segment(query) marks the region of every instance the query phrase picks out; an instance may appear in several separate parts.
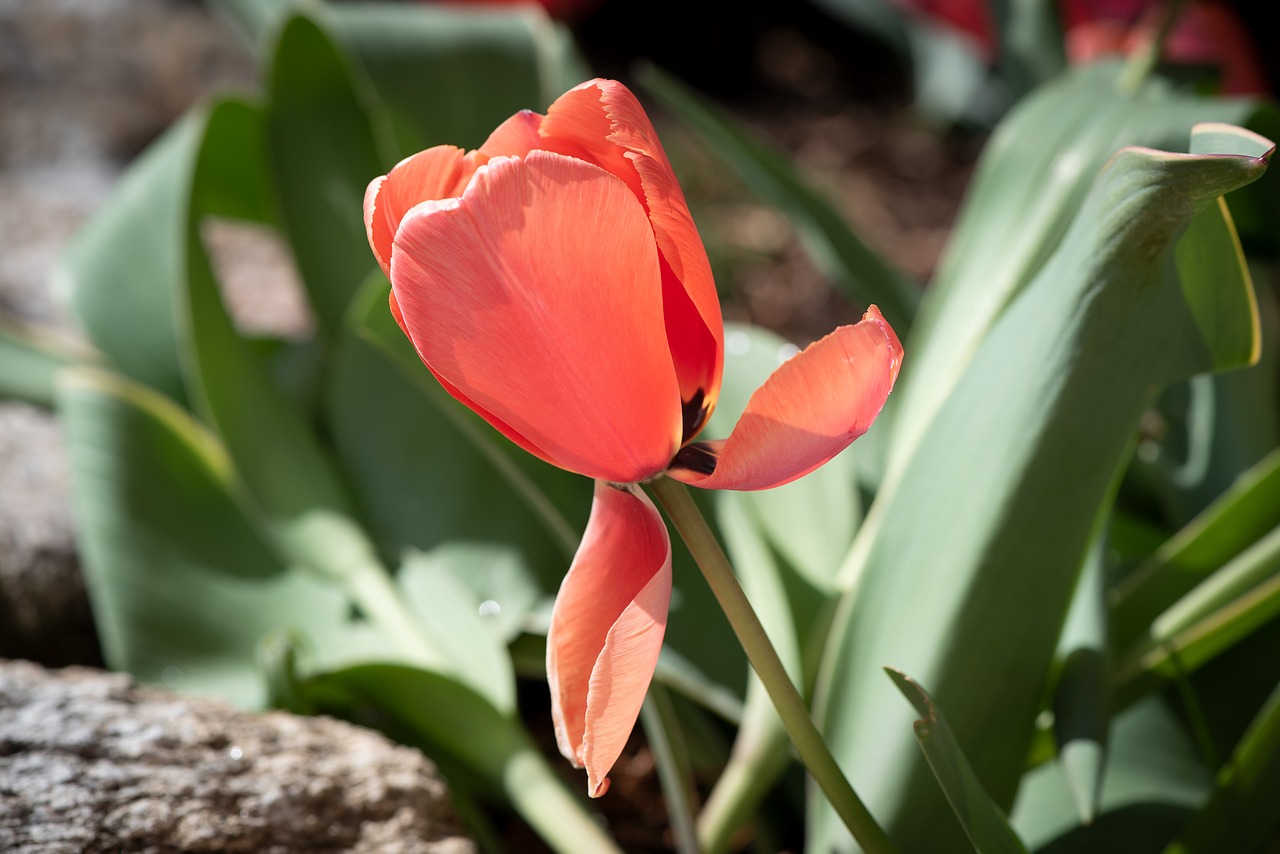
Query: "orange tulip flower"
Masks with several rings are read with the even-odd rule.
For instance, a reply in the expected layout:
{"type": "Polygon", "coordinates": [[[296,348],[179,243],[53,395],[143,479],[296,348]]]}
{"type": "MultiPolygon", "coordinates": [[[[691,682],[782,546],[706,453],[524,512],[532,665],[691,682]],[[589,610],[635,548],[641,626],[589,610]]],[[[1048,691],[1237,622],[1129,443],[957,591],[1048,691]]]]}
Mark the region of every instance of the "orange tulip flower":
{"type": "Polygon", "coordinates": [[[593,80],[561,96],[543,116],[526,110],[505,121],[476,152],[441,145],[413,155],[370,184],[363,205],[367,232],[375,256],[392,283],[391,311],[431,372],[452,395],[521,447],[555,466],[595,478],[594,504],[583,540],[556,599],[548,640],[547,666],[558,746],[568,759],[587,770],[589,794],[600,796],[638,715],[662,645],[671,589],[671,549],[665,522],[637,484],[663,474],[701,488],[761,489],[784,484],[821,466],[865,431],[882,408],[898,373],[902,351],[895,334],[873,306],[857,325],[841,327],[784,363],[755,394],[728,440],[695,442],[717,401],[723,363],[723,325],[709,263],[673,171],[645,113],[631,92],[615,81],[593,80]]]}

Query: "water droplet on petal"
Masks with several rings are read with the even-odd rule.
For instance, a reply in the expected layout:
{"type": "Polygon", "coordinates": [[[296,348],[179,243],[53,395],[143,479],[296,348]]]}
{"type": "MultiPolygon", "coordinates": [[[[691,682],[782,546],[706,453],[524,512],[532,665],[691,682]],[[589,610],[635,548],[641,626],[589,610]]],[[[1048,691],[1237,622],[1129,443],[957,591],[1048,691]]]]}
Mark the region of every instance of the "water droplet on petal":
{"type": "Polygon", "coordinates": [[[730,354],[736,356],[742,356],[749,352],[751,348],[751,341],[750,337],[746,332],[740,331],[731,331],[726,335],[725,342],[726,351],[730,354]]]}
{"type": "Polygon", "coordinates": [[[501,606],[497,601],[491,600],[486,600],[481,602],[478,609],[479,615],[483,617],[498,616],[501,612],[501,606]]]}

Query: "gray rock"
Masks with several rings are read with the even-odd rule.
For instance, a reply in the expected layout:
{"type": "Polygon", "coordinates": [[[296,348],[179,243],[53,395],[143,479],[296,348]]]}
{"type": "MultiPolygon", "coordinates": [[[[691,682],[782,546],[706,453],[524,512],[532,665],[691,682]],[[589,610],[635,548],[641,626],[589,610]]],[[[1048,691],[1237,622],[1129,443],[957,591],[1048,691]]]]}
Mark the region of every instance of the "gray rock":
{"type": "Polygon", "coordinates": [[[21,403],[0,402],[0,656],[38,659],[47,664],[98,663],[100,659],[83,579],[79,570],[69,503],[69,473],[59,425],[51,414],[21,403]]]}
{"type": "Polygon", "coordinates": [[[386,854],[471,854],[476,846],[463,836],[436,768],[416,750],[395,745],[379,734],[327,718],[303,718],[279,712],[250,714],[213,700],[183,697],[132,682],[128,677],[84,668],[49,671],[29,663],[0,661],[0,850],[14,854],[70,854],[74,852],[301,852],[344,851],[386,854]]]}

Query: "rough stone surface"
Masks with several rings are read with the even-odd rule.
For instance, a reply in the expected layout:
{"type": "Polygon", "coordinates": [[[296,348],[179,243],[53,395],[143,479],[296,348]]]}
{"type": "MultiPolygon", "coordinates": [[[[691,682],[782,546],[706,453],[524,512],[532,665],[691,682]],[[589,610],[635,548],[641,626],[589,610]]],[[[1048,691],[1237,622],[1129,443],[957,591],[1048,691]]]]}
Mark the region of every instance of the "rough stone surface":
{"type": "Polygon", "coordinates": [[[302,718],[278,712],[251,715],[215,701],[182,697],[134,683],[127,677],[84,668],[49,671],[28,662],[0,661],[0,850],[12,854],[71,854],[75,852],[250,852],[266,854],[343,851],[383,854],[471,854],[476,846],[462,835],[443,783],[432,765],[418,751],[394,745],[378,734],[327,718],[302,718]]]}

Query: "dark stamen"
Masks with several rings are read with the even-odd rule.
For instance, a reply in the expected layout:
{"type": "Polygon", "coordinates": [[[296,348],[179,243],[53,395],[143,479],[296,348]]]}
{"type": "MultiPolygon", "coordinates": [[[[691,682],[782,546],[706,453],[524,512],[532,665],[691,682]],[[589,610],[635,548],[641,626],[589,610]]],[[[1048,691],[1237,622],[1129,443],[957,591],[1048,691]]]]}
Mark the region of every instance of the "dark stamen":
{"type": "Polygon", "coordinates": [[[706,475],[712,474],[718,462],[718,454],[703,444],[694,444],[682,448],[675,456],[672,462],[671,468],[683,468],[706,475]]]}
{"type": "Polygon", "coordinates": [[[682,442],[687,441],[697,433],[707,416],[707,412],[704,403],[705,395],[703,389],[698,388],[689,400],[682,403],[682,442]]]}

